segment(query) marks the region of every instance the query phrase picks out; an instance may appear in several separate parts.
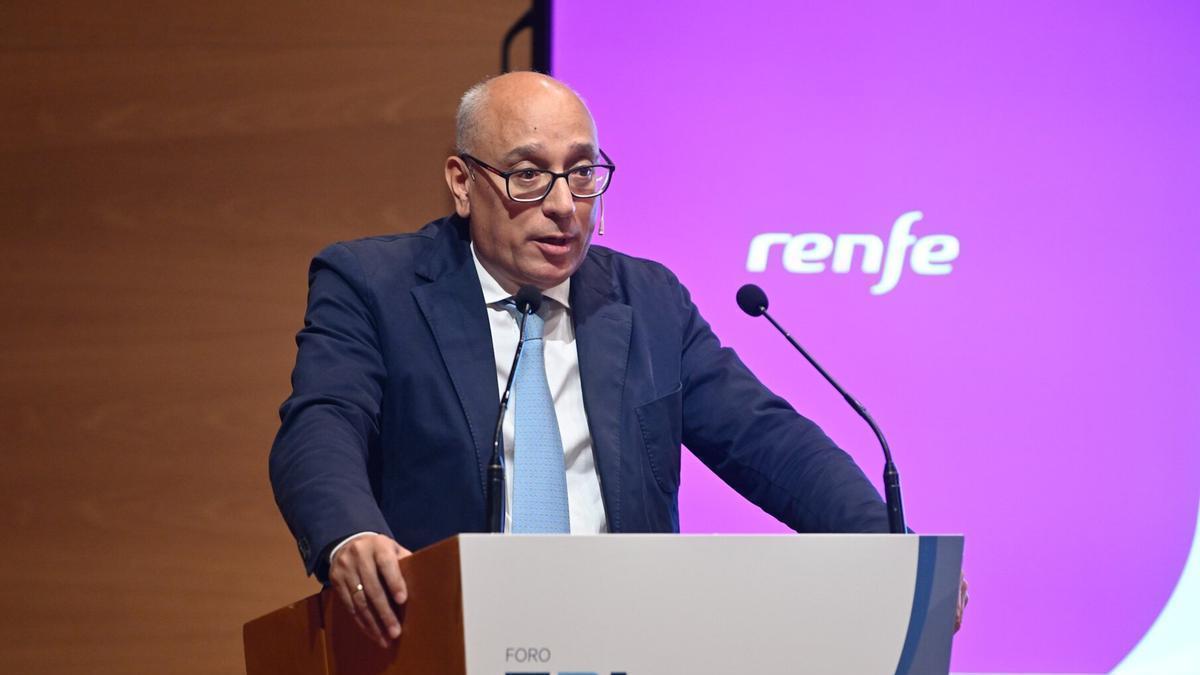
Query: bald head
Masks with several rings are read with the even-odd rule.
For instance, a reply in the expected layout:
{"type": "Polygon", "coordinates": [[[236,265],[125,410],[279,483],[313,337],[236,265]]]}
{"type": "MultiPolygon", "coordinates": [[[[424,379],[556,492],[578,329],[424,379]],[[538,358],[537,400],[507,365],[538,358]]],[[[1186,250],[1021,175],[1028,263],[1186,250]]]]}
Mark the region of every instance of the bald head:
{"type": "Polygon", "coordinates": [[[458,153],[476,154],[480,152],[481,139],[492,138],[505,131],[512,132],[513,120],[530,120],[546,114],[583,116],[595,135],[595,126],[589,110],[580,96],[566,84],[546,75],[527,71],[518,71],[490,78],[473,86],[463,94],[456,116],[456,148],[458,153]]]}
{"type": "Polygon", "coordinates": [[[599,196],[577,198],[568,175],[588,180],[601,156],[594,121],[582,99],[566,85],[548,76],[530,72],[518,72],[495,77],[471,88],[464,96],[457,115],[456,154],[446,158],[444,173],[458,216],[468,220],[471,243],[478,262],[510,293],[529,283],[545,290],[566,281],[584,260],[595,228],[599,196]],[[531,193],[548,172],[554,175],[539,198],[531,193]]]}

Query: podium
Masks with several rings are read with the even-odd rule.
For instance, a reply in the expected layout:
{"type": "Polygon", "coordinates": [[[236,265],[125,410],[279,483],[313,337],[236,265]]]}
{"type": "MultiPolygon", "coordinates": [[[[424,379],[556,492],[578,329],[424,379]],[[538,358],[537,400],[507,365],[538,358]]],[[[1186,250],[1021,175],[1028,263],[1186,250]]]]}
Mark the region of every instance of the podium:
{"type": "Polygon", "coordinates": [[[424,549],[400,562],[410,594],[401,616],[403,634],[386,650],[367,639],[334,595],[327,590],[244,624],[247,675],[407,675],[411,673],[446,675],[662,675],[710,673],[930,674],[948,672],[963,545],[962,536],[892,535],[522,535],[463,534],[424,549]]]}

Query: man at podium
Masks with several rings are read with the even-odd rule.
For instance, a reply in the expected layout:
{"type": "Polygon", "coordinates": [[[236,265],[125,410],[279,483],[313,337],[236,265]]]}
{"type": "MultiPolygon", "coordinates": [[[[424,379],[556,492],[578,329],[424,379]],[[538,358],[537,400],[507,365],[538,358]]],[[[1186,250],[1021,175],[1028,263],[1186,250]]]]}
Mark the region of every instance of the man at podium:
{"type": "MultiPolygon", "coordinates": [[[[500,76],[473,87],[463,96],[457,117],[456,152],[443,167],[456,212],[411,233],[334,244],[316,255],[309,272],[310,293],[292,381],[269,462],[275,496],[309,572],[330,583],[366,632],[385,645],[401,633],[394,606],[405,602],[407,591],[396,561],[414,550],[458,533],[486,530],[486,474],[499,408],[518,340],[518,317],[512,300],[522,286],[532,285],[542,292],[541,308],[525,319],[525,341],[502,428],[506,532],[677,532],[681,443],[742,495],[799,532],[888,532],[886,508],[858,467],[821,430],[761,384],[731,349],[723,348],[676,277],[662,265],[591,245],[594,232],[603,230],[602,197],[613,183],[617,164],[601,148],[594,121],[583,101],[567,86],[547,76],[525,72],[500,76]]],[[[654,188],[666,199],[685,199],[718,179],[682,158],[663,158],[654,188]]]]}

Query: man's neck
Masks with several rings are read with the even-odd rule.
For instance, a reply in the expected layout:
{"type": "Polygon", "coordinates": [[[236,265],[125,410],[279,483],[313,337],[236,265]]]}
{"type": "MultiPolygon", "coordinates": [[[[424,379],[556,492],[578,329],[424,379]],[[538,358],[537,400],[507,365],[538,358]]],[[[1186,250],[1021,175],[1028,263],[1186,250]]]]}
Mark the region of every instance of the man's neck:
{"type": "MultiPolygon", "coordinates": [[[[478,275],[486,304],[491,304],[503,301],[514,296],[519,287],[508,288],[509,284],[503,283],[500,277],[492,273],[481,259],[472,243],[470,247],[472,256],[478,275]]],[[[572,279],[568,278],[562,282],[548,289],[543,290],[544,295],[554,300],[564,307],[569,307],[570,283],[572,279]]]]}

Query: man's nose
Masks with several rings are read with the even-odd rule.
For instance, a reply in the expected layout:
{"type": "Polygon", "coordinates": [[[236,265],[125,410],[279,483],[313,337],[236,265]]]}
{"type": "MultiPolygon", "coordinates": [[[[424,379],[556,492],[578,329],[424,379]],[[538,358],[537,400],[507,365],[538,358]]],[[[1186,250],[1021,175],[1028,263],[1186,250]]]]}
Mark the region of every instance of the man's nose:
{"type": "Polygon", "coordinates": [[[575,200],[568,187],[566,178],[562,176],[561,185],[558,176],[553,181],[549,192],[542,202],[542,210],[547,217],[557,221],[572,216],[575,211],[575,200]]]}

